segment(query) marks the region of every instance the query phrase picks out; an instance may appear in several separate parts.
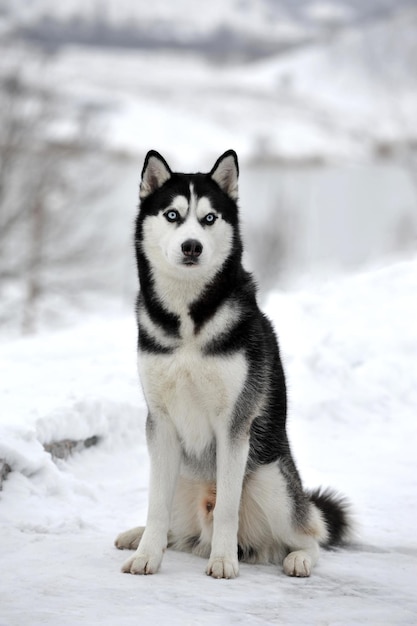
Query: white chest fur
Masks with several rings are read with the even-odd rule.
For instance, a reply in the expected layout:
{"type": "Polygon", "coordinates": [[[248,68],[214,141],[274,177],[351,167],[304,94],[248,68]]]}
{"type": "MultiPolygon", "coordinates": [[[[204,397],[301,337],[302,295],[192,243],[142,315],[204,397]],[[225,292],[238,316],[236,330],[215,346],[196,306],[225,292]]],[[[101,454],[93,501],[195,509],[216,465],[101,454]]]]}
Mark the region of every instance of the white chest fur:
{"type": "Polygon", "coordinates": [[[226,356],[204,356],[198,341],[186,341],[170,355],[140,354],[139,361],[139,371],[147,403],[154,418],[171,420],[175,426],[181,443],[187,452],[198,456],[212,441],[215,434],[219,429],[226,428],[232,417],[235,405],[245,383],[247,372],[246,358],[242,352],[226,356]]]}

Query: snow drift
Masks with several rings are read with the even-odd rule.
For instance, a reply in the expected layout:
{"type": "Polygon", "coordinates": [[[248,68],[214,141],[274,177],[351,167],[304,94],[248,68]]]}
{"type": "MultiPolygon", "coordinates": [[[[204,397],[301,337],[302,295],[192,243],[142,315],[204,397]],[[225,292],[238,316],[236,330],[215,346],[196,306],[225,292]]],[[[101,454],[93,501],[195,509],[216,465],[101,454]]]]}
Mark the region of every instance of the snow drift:
{"type": "Polygon", "coordinates": [[[146,410],[136,375],[134,317],[91,319],[72,330],[48,333],[2,344],[0,389],[1,411],[0,457],[12,468],[0,493],[0,550],[2,557],[2,582],[0,592],[0,623],[10,625],[56,624],[58,615],[61,624],[135,624],[153,621],[161,624],[208,623],[242,624],[381,623],[410,624],[417,611],[414,585],[417,561],[415,492],[416,486],[415,458],[417,387],[415,383],[415,356],[417,352],[417,258],[294,293],[271,293],[265,307],[277,328],[287,374],[290,404],[289,431],[296,458],[306,486],[330,485],[345,493],[354,504],[358,526],[358,541],[347,550],[324,552],[310,580],[290,580],[274,567],[242,565],[240,577],[233,581],[215,581],[203,576],[204,563],[195,556],[169,552],[157,577],[128,577],[118,573],[125,556],[112,547],[117,532],[146,519],[148,467],[144,430],[146,410]],[[43,445],[67,438],[77,440],[93,436],[100,437],[97,445],[54,462],[43,445]]]}

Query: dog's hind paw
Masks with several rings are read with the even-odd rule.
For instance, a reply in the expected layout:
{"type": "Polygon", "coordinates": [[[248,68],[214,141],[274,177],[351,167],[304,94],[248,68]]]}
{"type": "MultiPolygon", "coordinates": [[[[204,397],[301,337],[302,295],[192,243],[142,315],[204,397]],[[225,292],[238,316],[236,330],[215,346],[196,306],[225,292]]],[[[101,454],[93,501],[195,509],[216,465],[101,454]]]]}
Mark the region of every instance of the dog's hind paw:
{"type": "Polygon", "coordinates": [[[219,579],[230,579],[234,578],[238,576],[239,570],[238,562],[237,558],[218,557],[214,557],[209,560],[206,570],[206,573],[214,578],[219,579]]]}
{"type": "Polygon", "coordinates": [[[136,550],[138,546],[144,531],[144,527],[135,527],[118,535],[115,541],[115,546],[119,549],[125,549],[136,550]]]}
{"type": "Polygon", "coordinates": [[[136,553],[125,562],[122,567],[122,572],[141,575],[148,575],[157,573],[159,569],[163,556],[163,552],[153,555],[144,555],[136,553]]]}
{"type": "Polygon", "coordinates": [[[309,555],[305,551],[301,550],[292,552],[284,559],[283,565],[284,573],[289,576],[296,577],[309,577],[311,573],[312,561],[309,555]]]}

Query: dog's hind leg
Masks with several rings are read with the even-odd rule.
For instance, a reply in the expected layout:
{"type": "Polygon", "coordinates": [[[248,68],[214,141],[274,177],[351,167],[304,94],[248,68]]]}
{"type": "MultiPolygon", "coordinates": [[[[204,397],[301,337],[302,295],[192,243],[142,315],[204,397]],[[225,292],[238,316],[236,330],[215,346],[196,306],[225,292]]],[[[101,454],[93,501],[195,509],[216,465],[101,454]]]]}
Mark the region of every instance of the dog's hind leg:
{"type": "MultiPolygon", "coordinates": [[[[215,484],[196,481],[179,477],[173,503],[171,521],[172,526],[168,533],[168,546],[181,551],[191,552],[199,544],[200,552],[205,552],[201,535],[204,529],[210,536],[209,540],[211,544],[211,530],[206,528],[212,526],[212,510],[215,504],[215,484]]],[[[145,526],[137,526],[119,534],[114,543],[118,549],[137,550],[145,530],[145,526]]]]}
{"type": "Polygon", "coordinates": [[[139,527],[135,527],[119,534],[115,541],[115,546],[119,549],[124,550],[122,549],[136,550],[138,546],[146,527],[140,526],[139,527]]]}
{"type": "Polygon", "coordinates": [[[319,545],[315,540],[311,540],[311,545],[306,548],[293,551],[286,556],[283,562],[283,570],[286,575],[296,577],[309,577],[313,567],[317,561],[319,554],[319,545]]]}
{"type": "MultiPolygon", "coordinates": [[[[114,543],[115,547],[121,550],[127,549],[128,550],[136,550],[138,547],[143,535],[145,530],[145,526],[138,526],[121,533],[117,537],[114,543]]],[[[168,547],[170,547],[174,542],[178,540],[173,534],[171,530],[168,533],[168,547]]]]}
{"type": "Polygon", "coordinates": [[[293,531],[292,536],[288,537],[286,543],[290,550],[289,554],[285,558],[283,562],[283,572],[289,576],[302,577],[309,577],[312,569],[318,559],[320,550],[319,545],[320,541],[327,537],[327,533],[326,526],[321,513],[314,505],[310,504],[304,524],[300,527],[293,531]]]}

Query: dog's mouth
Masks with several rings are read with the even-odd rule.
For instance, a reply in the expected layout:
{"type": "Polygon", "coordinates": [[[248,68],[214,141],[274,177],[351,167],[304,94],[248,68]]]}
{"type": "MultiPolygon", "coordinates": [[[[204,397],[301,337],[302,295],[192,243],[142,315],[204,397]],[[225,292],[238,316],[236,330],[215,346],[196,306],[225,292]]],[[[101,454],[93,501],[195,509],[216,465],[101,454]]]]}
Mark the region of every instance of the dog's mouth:
{"type": "Polygon", "coordinates": [[[199,265],[199,259],[196,257],[187,257],[182,260],[182,265],[189,267],[195,266],[199,265]]]}

